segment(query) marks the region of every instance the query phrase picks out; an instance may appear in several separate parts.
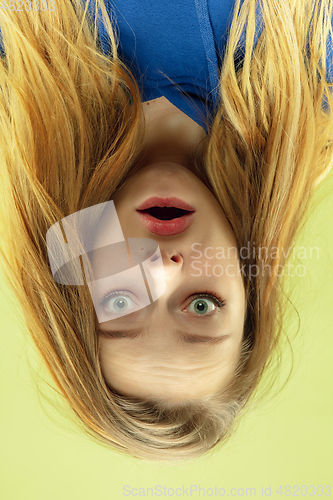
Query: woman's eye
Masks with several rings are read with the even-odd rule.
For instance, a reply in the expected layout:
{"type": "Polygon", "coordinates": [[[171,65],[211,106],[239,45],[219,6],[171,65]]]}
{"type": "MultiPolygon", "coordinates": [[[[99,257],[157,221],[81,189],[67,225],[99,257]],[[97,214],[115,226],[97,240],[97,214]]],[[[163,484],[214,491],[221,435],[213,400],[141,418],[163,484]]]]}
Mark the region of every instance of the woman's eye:
{"type": "Polygon", "coordinates": [[[102,302],[102,305],[107,313],[111,313],[116,314],[125,313],[129,314],[137,309],[138,309],[138,305],[132,299],[129,294],[123,291],[111,292],[102,302]]]}
{"type": "Polygon", "coordinates": [[[206,316],[210,315],[217,309],[223,306],[216,303],[212,299],[204,298],[197,298],[193,300],[192,301],[186,309],[190,312],[199,315],[206,315],[206,316]]]}

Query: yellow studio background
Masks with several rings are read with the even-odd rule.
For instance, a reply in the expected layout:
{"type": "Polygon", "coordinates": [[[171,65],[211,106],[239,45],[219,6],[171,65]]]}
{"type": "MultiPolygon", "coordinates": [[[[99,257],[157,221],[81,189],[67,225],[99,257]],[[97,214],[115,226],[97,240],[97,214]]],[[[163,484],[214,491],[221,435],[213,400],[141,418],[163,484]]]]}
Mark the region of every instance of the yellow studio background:
{"type": "MultiPolygon", "coordinates": [[[[294,338],[294,333],[298,326],[297,314],[290,308],[288,327],[293,340],[294,364],[293,374],[286,387],[273,399],[262,403],[243,420],[238,430],[225,447],[210,458],[202,458],[186,464],[171,466],[148,464],[100,447],[75,431],[47,405],[44,405],[53,418],[49,418],[39,402],[33,372],[29,370],[28,358],[32,366],[37,367],[39,362],[19,322],[15,300],[8,291],[3,279],[0,279],[0,387],[1,394],[0,461],[0,500],[116,500],[126,498],[265,498],[281,499],[289,496],[303,498],[333,497],[333,219],[333,194],[324,199],[308,222],[296,246],[319,248],[319,256],[309,256],[300,263],[306,267],[306,274],[290,284],[294,288],[292,302],[301,316],[300,333],[294,338]]],[[[325,191],[333,192],[333,178],[324,180],[325,191]]],[[[282,376],[290,370],[290,355],[288,350],[282,376]]]]}

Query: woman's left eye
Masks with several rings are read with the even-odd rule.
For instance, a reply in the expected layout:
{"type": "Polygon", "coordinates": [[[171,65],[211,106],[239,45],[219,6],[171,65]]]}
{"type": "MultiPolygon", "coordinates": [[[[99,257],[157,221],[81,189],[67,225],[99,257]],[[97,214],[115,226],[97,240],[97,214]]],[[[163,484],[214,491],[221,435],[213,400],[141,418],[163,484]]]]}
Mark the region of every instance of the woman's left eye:
{"type": "Polygon", "coordinates": [[[129,314],[133,312],[138,308],[138,304],[135,303],[131,297],[131,294],[126,291],[115,291],[108,293],[106,297],[102,300],[101,304],[104,308],[107,313],[119,314],[120,313],[125,313],[129,314]]]}
{"type": "Polygon", "coordinates": [[[203,316],[208,316],[212,315],[216,311],[224,306],[224,302],[213,294],[199,294],[194,298],[186,309],[187,309],[192,313],[203,316]]]}

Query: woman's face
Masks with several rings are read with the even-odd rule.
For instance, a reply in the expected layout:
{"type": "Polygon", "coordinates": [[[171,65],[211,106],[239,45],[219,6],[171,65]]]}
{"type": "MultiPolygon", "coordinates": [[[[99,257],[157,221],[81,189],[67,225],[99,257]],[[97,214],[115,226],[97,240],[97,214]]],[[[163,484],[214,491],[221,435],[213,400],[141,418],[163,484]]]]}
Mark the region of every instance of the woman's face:
{"type": "Polygon", "coordinates": [[[163,261],[166,289],[160,298],[146,307],[135,311],[135,295],[131,297],[129,289],[124,296],[111,297],[104,305],[106,313],[112,314],[120,306],[128,310],[129,314],[101,323],[99,328],[107,333],[100,335],[100,356],[102,371],[108,385],[120,394],[141,398],[161,399],[173,403],[197,399],[221,389],[232,377],[240,356],[245,310],[245,295],[234,234],[218,202],[206,186],[188,169],[181,165],[170,162],[158,162],[145,167],[130,178],[113,199],[125,238],[152,238],[158,243],[163,261]],[[162,232],[143,222],[138,208],[150,197],[168,198],[175,197],[191,206],[194,210],[189,226],[176,234],[156,234],[162,232]]]}

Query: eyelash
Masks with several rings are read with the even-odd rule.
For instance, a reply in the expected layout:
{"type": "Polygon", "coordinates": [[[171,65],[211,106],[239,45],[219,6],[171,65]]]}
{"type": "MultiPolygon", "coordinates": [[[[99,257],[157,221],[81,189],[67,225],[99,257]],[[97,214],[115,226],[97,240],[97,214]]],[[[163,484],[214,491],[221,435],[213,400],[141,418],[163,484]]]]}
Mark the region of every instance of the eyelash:
{"type": "MultiPolygon", "coordinates": [[[[222,308],[225,304],[224,300],[213,292],[207,291],[199,293],[192,294],[189,298],[191,299],[188,305],[189,305],[195,300],[202,298],[202,299],[206,298],[212,301],[218,308],[222,308]]],[[[105,294],[100,304],[103,308],[107,299],[112,298],[118,296],[123,296],[131,298],[130,294],[126,291],[112,290],[105,294]]]]}

